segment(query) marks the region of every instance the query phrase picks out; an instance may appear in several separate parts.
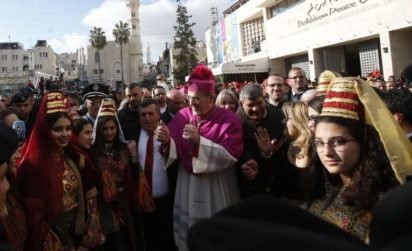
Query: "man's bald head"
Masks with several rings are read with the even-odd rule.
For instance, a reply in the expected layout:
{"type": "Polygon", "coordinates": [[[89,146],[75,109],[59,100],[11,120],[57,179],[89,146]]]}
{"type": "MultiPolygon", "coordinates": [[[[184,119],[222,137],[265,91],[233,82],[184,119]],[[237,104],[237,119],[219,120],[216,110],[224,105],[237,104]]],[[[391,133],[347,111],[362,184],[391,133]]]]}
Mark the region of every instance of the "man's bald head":
{"type": "Polygon", "coordinates": [[[185,107],[186,107],[186,102],[184,94],[182,94],[179,90],[173,89],[167,93],[167,103],[169,112],[175,114],[181,109],[185,107]]]}

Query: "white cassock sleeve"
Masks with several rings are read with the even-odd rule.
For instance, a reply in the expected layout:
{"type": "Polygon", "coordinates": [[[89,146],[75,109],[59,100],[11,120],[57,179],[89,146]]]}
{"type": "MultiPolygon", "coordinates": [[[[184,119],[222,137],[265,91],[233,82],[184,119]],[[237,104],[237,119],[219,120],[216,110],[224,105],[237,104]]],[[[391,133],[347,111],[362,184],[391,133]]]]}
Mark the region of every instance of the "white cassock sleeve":
{"type": "Polygon", "coordinates": [[[164,169],[167,169],[177,158],[177,152],[176,145],[173,139],[171,137],[170,142],[170,147],[169,151],[168,158],[163,157],[163,165],[164,169]]]}
{"type": "Polygon", "coordinates": [[[230,154],[225,148],[220,145],[213,142],[201,136],[200,139],[198,156],[197,158],[193,157],[192,164],[193,162],[193,173],[208,173],[217,172],[223,170],[232,166],[237,162],[237,159],[230,154]]]}

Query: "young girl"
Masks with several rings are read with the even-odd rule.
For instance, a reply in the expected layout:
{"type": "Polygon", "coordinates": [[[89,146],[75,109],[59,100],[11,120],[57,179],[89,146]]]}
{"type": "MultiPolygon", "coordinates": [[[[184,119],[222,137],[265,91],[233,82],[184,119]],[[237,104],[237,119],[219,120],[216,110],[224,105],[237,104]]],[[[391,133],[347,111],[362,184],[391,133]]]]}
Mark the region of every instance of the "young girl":
{"type": "Polygon", "coordinates": [[[136,250],[138,243],[138,231],[135,227],[135,223],[134,219],[136,216],[134,202],[134,197],[136,190],[135,177],[138,171],[138,167],[136,158],[137,154],[136,143],[133,141],[126,145],[126,143],[117,118],[114,104],[111,99],[103,99],[94,128],[94,142],[92,148],[92,155],[94,160],[99,168],[101,188],[99,192],[100,204],[102,208],[103,228],[107,238],[104,248],[108,250],[136,250]]]}
{"type": "Polygon", "coordinates": [[[24,145],[21,153],[22,159],[17,171],[17,186],[25,203],[28,225],[28,241],[26,245],[31,250],[65,250],[76,249],[82,246],[89,247],[87,241],[87,224],[88,214],[82,178],[78,167],[71,157],[73,151],[70,145],[70,140],[72,133],[72,124],[67,107],[64,103],[63,93],[57,92],[50,92],[44,97],[31,137],[24,145]]]}
{"type": "MultiPolygon", "coordinates": [[[[308,191],[309,207],[310,212],[338,226],[362,240],[366,240],[371,216],[371,212],[378,200],[389,190],[399,184],[395,177],[386,149],[383,144],[384,139],[388,145],[390,141],[385,137],[385,133],[378,134],[377,129],[383,125],[375,123],[377,113],[366,115],[364,114],[371,111],[361,103],[358,92],[364,88],[370,91],[363,81],[353,78],[337,78],[330,84],[321,114],[316,124],[313,148],[315,152],[309,171],[309,179],[310,187],[308,191]]],[[[375,95],[375,103],[379,106],[380,99],[375,95]]]]}

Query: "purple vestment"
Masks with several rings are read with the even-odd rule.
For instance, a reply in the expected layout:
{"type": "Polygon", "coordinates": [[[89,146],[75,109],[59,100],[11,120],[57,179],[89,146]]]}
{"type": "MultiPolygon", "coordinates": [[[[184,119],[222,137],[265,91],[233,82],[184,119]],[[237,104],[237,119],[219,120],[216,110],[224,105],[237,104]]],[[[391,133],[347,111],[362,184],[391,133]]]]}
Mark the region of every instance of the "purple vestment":
{"type": "Polygon", "coordinates": [[[192,164],[193,154],[197,146],[182,137],[184,128],[186,124],[197,124],[199,128],[199,135],[225,148],[234,158],[239,159],[243,151],[243,133],[241,124],[238,118],[231,112],[225,109],[218,107],[213,107],[204,117],[200,118],[192,113],[192,109],[190,106],[179,111],[172,121],[168,124],[171,136],[175,142],[178,153],[179,159],[182,165],[189,173],[193,173],[193,168],[192,164]]]}

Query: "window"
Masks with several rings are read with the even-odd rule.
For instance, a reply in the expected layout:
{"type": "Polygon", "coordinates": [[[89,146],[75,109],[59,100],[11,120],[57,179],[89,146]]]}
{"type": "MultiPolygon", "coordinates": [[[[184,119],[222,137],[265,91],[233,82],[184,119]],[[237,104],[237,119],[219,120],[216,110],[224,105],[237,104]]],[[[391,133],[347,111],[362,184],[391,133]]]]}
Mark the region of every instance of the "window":
{"type": "Polygon", "coordinates": [[[12,59],[14,60],[18,60],[18,55],[12,55],[12,59]]]}
{"type": "Polygon", "coordinates": [[[242,49],[243,53],[244,56],[252,54],[260,51],[260,44],[264,39],[264,30],[263,17],[259,17],[259,18],[254,19],[241,24],[242,49]]]}
{"type": "Polygon", "coordinates": [[[13,66],[13,72],[18,72],[18,67],[17,66],[13,66]]]}
{"type": "Polygon", "coordinates": [[[118,70],[117,68],[116,73],[119,74],[120,72],[119,68],[118,70]]]}
{"type": "Polygon", "coordinates": [[[7,60],[7,55],[2,55],[1,58],[3,60],[7,60]]]}
{"type": "Polygon", "coordinates": [[[132,29],[136,29],[136,25],[134,23],[132,26],[132,29]]]}
{"type": "Polygon", "coordinates": [[[3,73],[7,72],[7,67],[2,67],[2,72],[5,72],[3,73]]]}
{"type": "MultiPolygon", "coordinates": [[[[93,72],[93,74],[98,74],[98,69],[94,69],[93,72]]],[[[100,73],[103,73],[104,72],[103,69],[100,69],[100,73]]]]}
{"type": "Polygon", "coordinates": [[[71,62],[72,64],[76,64],[76,60],[72,60],[71,62]]]}
{"type": "Polygon", "coordinates": [[[48,53],[46,52],[40,52],[39,55],[41,57],[48,57],[48,53]]]}
{"type": "Polygon", "coordinates": [[[99,52],[95,52],[95,63],[98,63],[100,60],[100,56],[99,52]]]}
{"type": "Polygon", "coordinates": [[[133,17],[135,17],[135,12],[132,12],[131,15],[133,17]]]}

